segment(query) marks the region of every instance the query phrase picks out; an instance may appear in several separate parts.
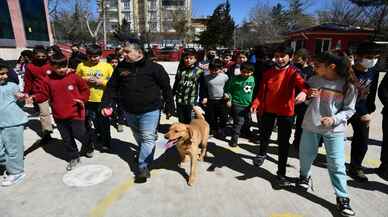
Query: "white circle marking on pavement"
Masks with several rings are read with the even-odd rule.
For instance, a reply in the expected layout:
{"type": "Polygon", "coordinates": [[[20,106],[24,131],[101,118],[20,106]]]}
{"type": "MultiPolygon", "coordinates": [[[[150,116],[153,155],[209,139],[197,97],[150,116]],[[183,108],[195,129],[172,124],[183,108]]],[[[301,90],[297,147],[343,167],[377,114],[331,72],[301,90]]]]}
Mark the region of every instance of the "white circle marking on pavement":
{"type": "Polygon", "coordinates": [[[70,171],[63,176],[63,182],[67,185],[71,187],[84,187],[96,185],[101,183],[105,181],[111,177],[112,175],[112,170],[108,167],[101,165],[85,165],[87,166],[82,166],[78,167],[71,171],[70,171]]]}

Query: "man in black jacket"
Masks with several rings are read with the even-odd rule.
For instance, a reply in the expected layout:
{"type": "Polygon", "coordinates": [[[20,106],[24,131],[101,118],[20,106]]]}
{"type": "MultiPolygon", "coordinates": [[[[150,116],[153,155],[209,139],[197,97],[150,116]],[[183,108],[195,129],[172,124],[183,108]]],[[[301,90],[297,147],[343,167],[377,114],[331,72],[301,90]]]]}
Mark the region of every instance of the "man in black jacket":
{"type": "Polygon", "coordinates": [[[379,87],[378,92],[379,99],[380,99],[384,107],[382,112],[383,116],[382,126],[383,130],[383,142],[381,152],[381,158],[380,156],[381,163],[380,167],[377,170],[378,175],[387,180],[388,180],[388,72],[384,77],[379,87]]]}
{"type": "Polygon", "coordinates": [[[137,180],[141,182],[150,177],[149,166],[153,159],[155,147],[156,132],[159,121],[161,108],[163,107],[161,99],[161,91],[163,94],[163,98],[165,103],[164,110],[168,119],[175,110],[169,76],[161,65],[152,62],[145,57],[141,44],[137,42],[131,42],[124,45],[123,53],[125,60],[119,63],[107,85],[102,102],[103,108],[101,112],[105,116],[109,116],[115,99],[123,109],[129,126],[133,132],[135,138],[140,147],[138,158],[138,170],[135,174],[137,180]]]}
{"type": "Polygon", "coordinates": [[[87,60],[87,56],[84,53],[80,52],[79,48],[80,48],[78,44],[73,44],[71,47],[72,53],[71,57],[69,59],[69,67],[73,69],[76,69],[79,63],[81,63],[83,61],[87,60]]]}

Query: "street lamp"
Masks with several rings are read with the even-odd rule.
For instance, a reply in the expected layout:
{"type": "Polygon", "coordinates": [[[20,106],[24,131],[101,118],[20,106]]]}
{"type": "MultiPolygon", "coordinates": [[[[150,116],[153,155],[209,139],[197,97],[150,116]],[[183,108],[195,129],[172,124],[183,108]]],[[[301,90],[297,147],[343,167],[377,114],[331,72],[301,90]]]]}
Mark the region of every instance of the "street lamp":
{"type": "Polygon", "coordinates": [[[103,36],[104,50],[106,50],[107,40],[106,22],[106,11],[110,6],[109,4],[105,4],[105,1],[103,1],[103,6],[102,4],[103,8],[103,36]]]}

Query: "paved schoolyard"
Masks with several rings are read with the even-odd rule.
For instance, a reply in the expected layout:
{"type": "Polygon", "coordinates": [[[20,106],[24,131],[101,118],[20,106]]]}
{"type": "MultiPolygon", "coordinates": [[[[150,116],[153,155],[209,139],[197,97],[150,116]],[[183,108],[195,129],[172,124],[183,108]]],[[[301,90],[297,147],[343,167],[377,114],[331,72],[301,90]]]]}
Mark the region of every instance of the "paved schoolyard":
{"type": "MultiPolygon", "coordinates": [[[[156,153],[156,160],[151,179],[145,184],[135,184],[131,172],[137,147],[129,129],[125,127],[125,132],[119,133],[112,127],[113,143],[113,154],[101,153],[97,151],[92,159],[82,158],[82,166],[91,165],[104,165],[112,170],[112,176],[104,182],[97,185],[86,187],[70,187],[64,184],[62,180],[66,172],[60,137],[56,129],[54,133],[55,141],[43,147],[35,147],[34,144],[39,138],[35,132],[38,121],[36,117],[32,117],[25,133],[25,149],[29,151],[25,161],[26,179],[22,184],[8,188],[0,188],[0,217],[196,217],[324,217],[337,216],[335,208],[335,198],[324,162],[324,148],[320,149],[319,161],[313,168],[314,191],[303,193],[299,192],[293,187],[281,190],[272,185],[276,175],[277,147],[274,143],[270,148],[271,158],[260,168],[254,167],[251,160],[259,147],[243,139],[239,148],[229,148],[226,142],[212,138],[209,142],[208,156],[205,161],[200,163],[198,169],[199,175],[196,184],[192,187],[187,186],[185,179],[189,164],[183,164],[184,169],[173,166],[176,153],[173,149],[166,149],[160,132],[156,153]]],[[[381,114],[375,112],[371,128],[371,142],[364,164],[371,182],[360,185],[349,181],[352,206],[359,217],[388,217],[388,182],[381,179],[373,173],[373,169],[379,165],[381,134],[381,114]]],[[[287,176],[298,177],[298,161],[293,155],[289,161],[287,176]]],[[[168,120],[162,119],[161,131],[177,119],[168,120]]],[[[174,73],[176,63],[165,64],[168,73],[174,73]]],[[[348,144],[345,149],[348,161],[350,151],[348,144]]],[[[378,110],[382,106],[378,101],[378,110]]],[[[275,132],[272,139],[276,139],[275,132]]]]}

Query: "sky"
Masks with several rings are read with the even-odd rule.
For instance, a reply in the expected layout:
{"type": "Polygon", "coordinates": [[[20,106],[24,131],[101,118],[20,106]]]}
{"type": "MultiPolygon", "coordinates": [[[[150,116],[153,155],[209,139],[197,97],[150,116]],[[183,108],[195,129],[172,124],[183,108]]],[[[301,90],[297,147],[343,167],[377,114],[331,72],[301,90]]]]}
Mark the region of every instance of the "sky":
{"type": "MultiPolygon", "coordinates": [[[[240,24],[243,20],[248,18],[250,10],[254,7],[259,3],[265,3],[271,5],[275,5],[280,2],[282,5],[287,6],[287,0],[229,0],[231,5],[231,13],[235,21],[235,23],[240,24]]],[[[212,15],[213,10],[221,3],[225,2],[225,0],[192,0],[193,14],[192,12],[193,17],[199,17],[208,16],[212,15]]],[[[311,4],[312,5],[308,8],[308,12],[313,15],[316,10],[322,8],[326,7],[330,0],[310,0],[311,4]]],[[[92,7],[92,11],[97,11],[95,3],[92,7]]]]}
{"type": "MultiPolygon", "coordinates": [[[[285,6],[287,5],[287,0],[229,0],[231,7],[231,13],[236,23],[240,24],[243,20],[248,18],[250,10],[254,7],[259,3],[261,4],[264,3],[271,5],[276,5],[274,4],[280,3],[285,6]]],[[[207,16],[211,15],[216,6],[226,1],[224,0],[192,0],[193,8],[193,17],[202,16],[207,16]]],[[[318,9],[326,7],[328,3],[328,0],[311,0],[311,7],[308,8],[308,13],[313,14],[318,9]]]]}

